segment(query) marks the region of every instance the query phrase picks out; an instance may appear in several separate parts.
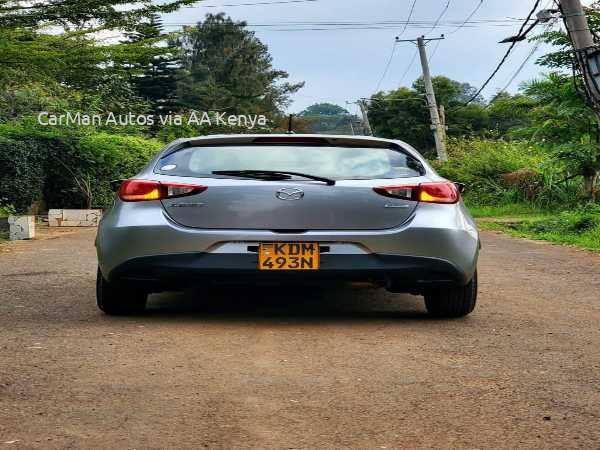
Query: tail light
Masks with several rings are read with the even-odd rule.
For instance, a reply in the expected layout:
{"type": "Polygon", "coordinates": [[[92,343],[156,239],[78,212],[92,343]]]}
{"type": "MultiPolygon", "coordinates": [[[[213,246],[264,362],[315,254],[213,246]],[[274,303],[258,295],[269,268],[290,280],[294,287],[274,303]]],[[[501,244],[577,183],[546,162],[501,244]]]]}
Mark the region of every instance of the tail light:
{"type": "Polygon", "coordinates": [[[131,202],[157,200],[186,196],[202,192],[208,188],[206,186],[186,184],[171,183],[143,180],[125,180],[119,190],[119,196],[121,200],[131,202]]]}
{"type": "Polygon", "coordinates": [[[421,202],[450,204],[457,203],[461,197],[458,189],[454,183],[448,182],[428,182],[415,185],[385,186],[373,188],[378,194],[389,197],[416,201],[421,202]]]}

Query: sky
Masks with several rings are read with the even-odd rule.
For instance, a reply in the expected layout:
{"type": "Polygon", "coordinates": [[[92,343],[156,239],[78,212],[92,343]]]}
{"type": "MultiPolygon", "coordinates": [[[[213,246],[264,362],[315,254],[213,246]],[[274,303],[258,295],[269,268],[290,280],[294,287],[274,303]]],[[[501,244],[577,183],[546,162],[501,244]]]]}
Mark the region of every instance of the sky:
{"type": "MultiPolygon", "coordinates": [[[[273,59],[273,67],[289,72],[291,82],[305,81],[305,87],[292,97],[294,103],[287,109],[295,113],[314,103],[323,102],[336,103],[356,113],[356,105],[346,105],[362,97],[369,97],[375,92],[391,54],[395,36],[401,34],[401,39],[411,39],[423,34],[427,37],[438,37],[444,32],[445,40],[430,42],[426,48],[430,55],[430,67],[432,75],[444,75],[461,82],[467,82],[477,87],[488,77],[501,59],[509,44],[499,44],[500,39],[517,34],[520,24],[516,19],[524,19],[533,5],[533,0],[452,0],[446,0],[416,0],[410,22],[422,22],[408,25],[405,30],[401,22],[408,19],[414,0],[206,0],[193,7],[188,7],[162,17],[167,30],[174,31],[181,24],[192,24],[202,20],[206,13],[224,12],[236,20],[245,20],[259,39],[268,46],[273,59]],[[481,2],[480,7],[470,21],[480,23],[458,27],[481,2]],[[342,30],[321,23],[351,23],[342,30]],[[431,31],[431,27],[441,15],[439,26],[431,31]],[[297,25],[306,21],[310,25],[297,25]]],[[[415,45],[409,42],[398,44],[387,73],[380,84],[380,90],[395,89],[402,85],[409,86],[422,73],[418,57],[410,64],[416,50],[415,45]]],[[[505,64],[483,92],[484,96],[488,98],[504,88],[536,44],[525,41],[518,44],[505,64]]],[[[523,68],[508,87],[508,92],[515,92],[521,82],[539,77],[544,69],[535,65],[535,60],[548,49],[542,45],[524,64],[523,68]]],[[[543,8],[551,4],[551,0],[541,0],[543,8]]]]}

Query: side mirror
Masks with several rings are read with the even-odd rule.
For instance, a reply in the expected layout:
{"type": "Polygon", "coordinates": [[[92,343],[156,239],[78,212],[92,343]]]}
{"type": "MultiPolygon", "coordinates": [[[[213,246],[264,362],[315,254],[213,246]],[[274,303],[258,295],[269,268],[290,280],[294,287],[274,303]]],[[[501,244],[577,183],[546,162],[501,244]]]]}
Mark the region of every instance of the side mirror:
{"type": "Polygon", "coordinates": [[[457,182],[453,183],[455,184],[460,194],[463,194],[467,189],[466,185],[463,183],[457,182]]]}
{"type": "Polygon", "coordinates": [[[113,180],[109,182],[111,188],[114,192],[118,192],[119,189],[124,180],[120,179],[122,180],[113,180]]]}

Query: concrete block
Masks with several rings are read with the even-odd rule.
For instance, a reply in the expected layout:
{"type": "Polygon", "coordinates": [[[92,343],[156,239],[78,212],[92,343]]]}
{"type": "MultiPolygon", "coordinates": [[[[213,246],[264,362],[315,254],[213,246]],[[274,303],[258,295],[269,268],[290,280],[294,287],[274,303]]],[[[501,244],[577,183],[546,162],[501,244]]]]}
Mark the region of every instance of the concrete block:
{"type": "Polygon", "coordinates": [[[60,227],[63,219],[63,210],[59,209],[50,209],[48,212],[48,226],[51,227],[60,227]]]}
{"type": "Polygon", "coordinates": [[[51,227],[57,227],[61,226],[62,220],[62,218],[50,218],[49,216],[48,221],[48,226],[51,227]]]}
{"type": "Polygon", "coordinates": [[[71,222],[76,221],[81,221],[84,216],[85,218],[85,214],[83,210],[65,209],[62,212],[63,216],[63,220],[71,222]]]}
{"type": "Polygon", "coordinates": [[[87,210],[65,209],[50,209],[48,215],[48,223],[50,227],[63,226],[82,226],[86,227],[91,226],[97,226],[102,216],[102,211],[93,209],[87,210]]]}
{"type": "Polygon", "coordinates": [[[102,211],[100,210],[87,210],[86,215],[84,221],[88,222],[92,224],[87,226],[98,226],[99,222],[101,219],[102,215],[102,211]]]}
{"type": "Polygon", "coordinates": [[[10,240],[16,240],[31,239],[35,237],[35,216],[9,216],[8,220],[9,226],[9,236],[10,240]]]}

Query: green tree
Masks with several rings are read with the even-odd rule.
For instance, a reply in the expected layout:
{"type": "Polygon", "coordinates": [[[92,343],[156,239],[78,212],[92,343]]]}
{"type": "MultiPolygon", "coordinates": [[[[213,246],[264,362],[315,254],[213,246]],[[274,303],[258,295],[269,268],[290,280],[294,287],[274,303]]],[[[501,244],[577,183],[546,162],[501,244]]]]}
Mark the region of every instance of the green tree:
{"type": "Polygon", "coordinates": [[[179,49],[174,45],[169,35],[163,32],[162,22],[158,15],[152,15],[148,22],[144,22],[137,26],[135,32],[129,34],[128,43],[145,43],[161,50],[161,54],[152,54],[149,61],[131,64],[139,73],[133,75],[131,82],[137,94],[151,104],[152,113],[157,115],[177,110],[179,106],[177,98],[177,81],[181,63],[179,56],[179,49]]]}
{"type": "Polygon", "coordinates": [[[275,114],[282,111],[290,102],[289,95],[299,90],[305,83],[293,84],[279,81],[289,78],[287,72],[273,69],[272,60],[267,47],[251,31],[247,30],[245,22],[235,22],[221,13],[217,15],[208,14],[203,22],[198,23],[196,27],[186,27],[178,43],[184,50],[183,60],[184,72],[178,87],[179,97],[184,107],[201,110],[226,110],[232,114],[275,114]]]}
{"type": "Polygon", "coordinates": [[[320,134],[341,134],[345,135],[356,134],[363,134],[363,128],[361,120],[355,115],[348,113],[350,112],[338,105],[324,102],[311,105],[300,112],[294,122],[294,130],[304,130],[304,132],[320,134]]]}
{"type": "Polygon", "coordinates": [[[426,152],[434,146],[429,125],[429,118],[425,98],[412,89],[402,87],[386,94],[382,92],[378,93],[371,97],[368,112],[370,121],[376,135],[384,137],[404,140],[419,149],[426,152]]]}
{"type": "Polygon", "coordinates": [[[555,156],[564,164],[568,177],[582,176],[584,180],[584,196],[593,201],[596,195],[596,186],[600,169],[599,134],[595,115],[592,110],[586,107],[581,97],[577,92],[570,76],[553,73],[540,80],[534,80],[525,85],[525,93],[535,100],[537,104],[530,111],[531,125],[522,131],[539,140],[545,140],[553,144],[555,151],[555,156]]]}
{"type": "MultiPolygon", "coordinates": [[[[422,78],[418,78],[413,84],[412,88],[402,87],[388,93],[379,92],[370,98],[369,117],[376,134],[385,137],[402,139],[427,153],[434,149],[434,141],[430,126],[430,118],[425,97],[425,88],[422,78]]],[[[446,124],[448,128],[447,135],[456,137],[485,135],[488,131],[490,126],[489,117],[484,105],[480,101],[476,101],[466,107],[463,104],[465,99],[473,95],[475,88],[467,83],[461,83],[443,76],[437,76],[432,79],[438,105],[444,105],[446,113],[446,124]]]]}
{"type": "Polygon", "coordinates": [[[319,104],[314,104],[308,107],[298,114],[301,116],[331,116],[348,115],[349,113],[347,110],[338,105],[333,104],[329,103],[317,103],[319,104]]]}
{"type": "Polygon", "coordinates": [[[537,106],[536,100],[529,96],[522,94],[518,94],[512,95],[502,91],[491,100],[487,107],[487,111],[489,118],[490,126],[498,136],[509,136],[520,129],[528,127],[531,125],[530,113],[532,109],[537,106]]]}
{"type": "MultiPolygon", "coordinates": [[[[93,32],[102,31],[121,32],[125,31],[136,32],[147,23],[147,19],[159,12],[169,12],[184,4],[192,3],[192,0],[174,0],[162,2],[158,5],[148,0],[132,3],[121,0],[46,0],[42,2],[33,2],[21,0],[0,0],[0,91],[15,91],[35,83],[43,85],[60,86],[91,95],[102,95],[105,99],[110,88],[115,86],[115,78],[120,78],[120,83],[129,84],[130,77],[144,71],[156,56],[164,55],[168,50],[156,44],[151,38],[122,43],[111,44],[101,41],[93,32]]],[[[128,106],[120,93],[113,103],[118,103],[126,110],[128,106]]],[[[138,99],[133,98],[133,104],[139,104],[138,99]]]]}
{"type": "Polygon", "coordinates": [[[85,29],[91,30],[108,29],[133,29],[143,18],[147,18],[153,14],[173,12],[182,6],[197,3],[199,0],[170,0],[158,3],[150,0],[142,0],[138,2],[132,2],[128,0],[47,0],[41,1],[19,0],[0,0],[0,29],[29,28],[36,28],[49,25],[57,25],[65,28],[78,30],[85,29]]]}

